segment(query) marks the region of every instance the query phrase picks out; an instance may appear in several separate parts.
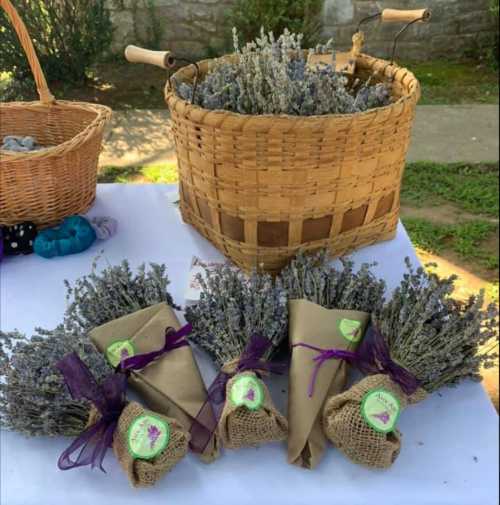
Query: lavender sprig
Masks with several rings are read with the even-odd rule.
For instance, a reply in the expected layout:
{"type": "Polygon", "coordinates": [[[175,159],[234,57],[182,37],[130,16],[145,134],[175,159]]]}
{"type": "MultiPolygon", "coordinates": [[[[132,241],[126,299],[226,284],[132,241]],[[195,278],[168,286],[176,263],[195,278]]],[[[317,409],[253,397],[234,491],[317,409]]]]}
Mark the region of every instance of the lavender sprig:
{"type": "Polygon", "coordinates": [[[329,309],[354,310],[368,312],[379,311],[383,306],[386,287],[385,282],[376,278],[370,270],[373,265],[363,264],[358,271],[354,271],[354,263],[348,259],[341,259],[343,268],[339,270],[332,266],[327,250],[313,255],[305,255],[301,253],[281,272],[280,278],[289,299],[305,299],[329,309]]]}
{"type": "Polygon", "coordinates": [[[388,342],[392,358],[412,373],[418,379],[425,390],[432,392],[446,385],[454,385],[465,379],[481,380],[481,369],[496,366],[499,353],[490,351],[498,347],[498,309],[494,303],[484,309],[484,291],[464,302],[453,299],[456,277],[441,279],[435,274],[429,274],[423,268],[413,269],[409,260],[406,259],[408,271],[392,298],[374,318],[374,322],[388,342]]]}
{"type": "Polygon", "coordinates": [[[206,279],[201,275],[197,277],[201,287],[200,301],[195,305],[186,309],[186,318],[193,326],[192,341],[208,352],[219,367],[241,356],[250,338],[256,334],[266,337],[273,343],[267,359],[287,336],[288,313],[285,293],[279,281],[275,283],[270,275],[253,273],[248,278],[241,272],[227,265],[222,265],[214,269],[206,269],[206,279]]]}

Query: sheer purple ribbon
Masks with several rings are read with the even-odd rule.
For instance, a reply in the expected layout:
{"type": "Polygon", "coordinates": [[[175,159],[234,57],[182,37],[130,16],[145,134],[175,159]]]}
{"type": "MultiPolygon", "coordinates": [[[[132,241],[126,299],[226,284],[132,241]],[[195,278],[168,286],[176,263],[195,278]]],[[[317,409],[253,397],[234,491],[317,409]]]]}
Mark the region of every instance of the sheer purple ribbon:
{"type": "Polygon", "coordinates": [[[318,375],[321,368],[326,361],[335,359],[338,360],[344,360],[352,363],[357,359],[357,355],[355,352],[336,349],[324,349],[302,342],[292,346],[293,348],[298,347],[302,347],[310,349],[319,353],[313,360],[316,364],[312,374],[308,389],[308,396],[311,398],[314,394],[314,390],[318,375]]]}
{"type": "Polygon", "coordinates": [[[228,381],[237,374],[247,371],[283,374],[287,367],[287,363],[274,363],[266,361],[262,359],[266,352],[271,347],[272,343],[269,339],[259,335],[254,335],[250,340],[236,367],[235,371],[231,373],[220,371],[212,384],[208,389],[207,398],[193,422],[190,430],[191,438],[190,446],[192,451],[199,454],[203,453],[213,436],[218,424],[226,398],[226,389],[228,381]]]}
{"type": "Polygon", "coordinates": [[[124,372],[135,370],[141,370],[154,361],[166,353],[184,346],[190,346],[186,338],[192,331],[192,325],[188,324],[177,331],[173,328],[170,327],[166,329],[165,336],[165,342],[162,348],[156,351],[151,352],[130,357],[123,360],[119,366],[119,369],[124,372]]]}
{"type": "Polygon", "coordinates": [[[61,455],[58,462],[59,470],[68,470],[89,465],[93,468],[99,467],[104,473],[103,462],[107,449],[112,445],[114,433],[117,427],[119,418],[126,404],[125,397],[127,379],[124,374],[114,374],[105,379],[103,383],[99,385],[89,369],[76,353],[71,353],[55,365],[63,375],[71,396],[76,400],[88,400],[94,405],[102,416],[96,423],[85,430],[75,440],[61,455]],[[71,456],[79,450],[76,460],[72,460],[71,456]]]}
{"type": "Polygon", "coordinates": [[[392,360],[389,347],[384,337],[375,327],[371,327],[361,344],[356,351],[356,365],[365,375],[384,374],[389,376],[394,382],[398,384],[407,395],[412,395],[417,391],[420,385],[418,379],[407,370],[392,360]]]}

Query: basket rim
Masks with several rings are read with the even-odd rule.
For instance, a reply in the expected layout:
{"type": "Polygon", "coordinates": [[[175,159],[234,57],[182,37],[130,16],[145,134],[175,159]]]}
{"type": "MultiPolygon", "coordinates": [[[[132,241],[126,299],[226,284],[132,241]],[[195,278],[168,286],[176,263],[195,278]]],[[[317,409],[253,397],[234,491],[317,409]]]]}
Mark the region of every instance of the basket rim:
{"type": "MultiPolygon", "coordinates": [[[[372,61],[377,61],[385,64],[383,68],[383,74],[387,76],[387,71],[390,70],[393,77],[397,74],[402,73],[399,79],[401,81],[408,78],[415,83],[415,87],[411,92],[386,106],[371,109],[361,112],[345,114],[329,114],[305,116],[301,116],[286,114],[264,114],[260,115],[244,114],[237,112],[220,109],[207,109],[191,103],[180,97],[170,85],[170,80],[167,81],[165,88],[165,99],[168,106],[170,100],[176,103],[180,103],[192,111],[203,113],[206,115],[201,122],[205,122],[206,116],[223,115],[241,120],[247,120],[267,122],[271,119],[278,119],[296,122],[315,122],[329,120],[345,120],[366,117],[373,115],[377,115],[381,112],[391,110],[411,100],[418,102],[420,98],[420,84],[417,78],[408,68],[399,66],[394,63],[362,53],[358,56],[357,60],[372,61]]],[[[207,64],[212,61],[227,58],[233,55],[229,54],[217,58],[207,59],[199,61],[198,65],[207,64]]],[[[187,67],[182,67],[171,77],[173,79],[187,67]]]]}
{"type": "Polygon", "coordinates": [[[88,138],[93,130],[103,127],[107,121],[111,119],[112,113],[112,109],[104,105],[72,101],[58,100],[50,104],[45,104],[39,101],[25,102],[20,101],[0,103],[0,113],[2,109],[28,108],[46,110],[59,107],[65,109],[72,109],[96,113],[96,116],[91,123],[75,136],[68,140],[55,146],[51,146],[39,151],[24,152],[20,153],[7,150],[0,149],[0,155],[3,161],[25,161],[63,155],[69,152],[82,143],[88,138]]]}

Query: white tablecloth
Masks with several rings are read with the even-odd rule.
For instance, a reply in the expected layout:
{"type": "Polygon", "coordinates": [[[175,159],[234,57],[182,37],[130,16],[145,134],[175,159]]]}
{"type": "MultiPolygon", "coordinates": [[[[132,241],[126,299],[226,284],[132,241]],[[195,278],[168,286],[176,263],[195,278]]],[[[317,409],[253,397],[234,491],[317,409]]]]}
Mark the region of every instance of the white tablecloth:
{"type": "MultiPolygon", "coordinates": [[[[316,471],[308,471],[287,465],[285,446],[280,444],[234,452],[228,451],[214,464],[206,466],[190,455],[152,490],[132,490],[110,450],[105,461],[106,474],[86,468],[62,472],[55,465],[59,455],[68,444],[68,439],[30,439],[4,431],[1,435],[1,505],[8,505],[166,504],[179,505],[263,504],[284,505],[336,504],[359,505],[376,504],[393,505],[498,505],[498,416],[480,384],[466,383],[455,389],[447,389],[401,414],[400,428],[404,435],[402,454],[393,468],[387,471],[373,471],[352,464],[333,448],[329,449],[324,460],[316,471]]],[[[170,186],[101,185],[98,190],[98,199],[90,214],[115,216],[120,222],[119,234],[108,242],[97,243],[84,254],[47,261],[35,256],[8,259],[0,266],[0,324],[3,331],[16,328],[29,333],[35,326],[50,328],[61,322],[66,305],[62,279],[73,280],[89,272],[94,258],[103,249],[103,259],[114,265],[126,257],[134,267],[145,261],[167,263],[172,282],[171,291],[178,303],[182,304],[192,255],[213,259],[221,258],[216,250],[193,230],[182,223],[177,208],[170,203],[177,188],[170,186]]],[[[417,261],[405,230],[401,225],[396,240],[364,249],[354,255],[356,263],[378,261],[375,273],[384,277],[392,290],[404,272],[404,257],[408,256],[417,261]]],[[[273,379],[273,392],[277,405],[284,409],[286,405],[286,379],[273,379]]],[[[201,353],[196,353],[206,382],[215,376],[214,368],[201,353]]]]}

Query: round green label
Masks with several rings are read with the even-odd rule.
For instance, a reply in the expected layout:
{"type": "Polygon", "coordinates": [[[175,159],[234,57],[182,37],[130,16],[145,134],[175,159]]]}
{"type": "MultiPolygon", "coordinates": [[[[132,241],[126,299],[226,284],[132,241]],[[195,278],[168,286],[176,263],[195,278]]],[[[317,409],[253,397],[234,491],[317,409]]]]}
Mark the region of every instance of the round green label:
{"type": "Polygon", "coordinates": [[[124,340],[115,342],[108,347],[106,351],[106,356],[108,360],[112,367],[116,368],[123,360],[135,355],[135,350],[134,346],[130,340],[124,340]]]}
{"type": "Polygon", "coordinates": [[[400,415],[401,409],[399,401],[391,392],[381,389],[368,392],[364,397],[361,406],[361,412],[363,417],[369,426],[379,433],[388,433],[394,431],[400,415]]]}
{"type": "Polygon", "coordinates": [[[130,453],[134,458],[148,460],[154,458],[166,448],[170,439],[170,425],[162,419],[152,415],[145,414],[136,418],[129,427],[128,434],[128,448],[130,453]]]}
{"type": "Polygon", "coordinates": [[[236,379],[231,388],[230,394],[230,398],[233,404],[238,407],[243,406],[251,410],[258,410],[264,402],[264,391],[262,385],[255,377],[249,376],[243,376],[236,379]]]}
{"type": "Polygon", "coordinates": [[[351,342],[360,342],[362,335],[361,328],[362,330],[362,324],[360,321],[347,319],[342,319],[339,323],[339,329],[342,336],[351,342]]]}

